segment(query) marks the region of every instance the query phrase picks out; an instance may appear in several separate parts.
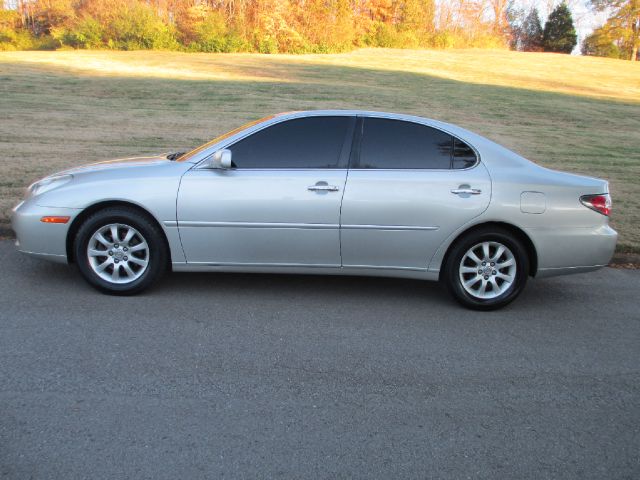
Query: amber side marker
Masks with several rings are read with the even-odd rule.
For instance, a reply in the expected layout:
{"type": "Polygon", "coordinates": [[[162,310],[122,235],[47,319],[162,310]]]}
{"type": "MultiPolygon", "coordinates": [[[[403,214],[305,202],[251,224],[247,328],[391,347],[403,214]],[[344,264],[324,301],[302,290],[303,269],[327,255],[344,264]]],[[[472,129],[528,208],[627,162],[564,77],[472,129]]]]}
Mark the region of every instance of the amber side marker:
{"type": "Polygon", "coordinates": [[[43,216],[40,221],[44,223],[52,223],[65,224],[70,220],[70,216],[43,216]]]}

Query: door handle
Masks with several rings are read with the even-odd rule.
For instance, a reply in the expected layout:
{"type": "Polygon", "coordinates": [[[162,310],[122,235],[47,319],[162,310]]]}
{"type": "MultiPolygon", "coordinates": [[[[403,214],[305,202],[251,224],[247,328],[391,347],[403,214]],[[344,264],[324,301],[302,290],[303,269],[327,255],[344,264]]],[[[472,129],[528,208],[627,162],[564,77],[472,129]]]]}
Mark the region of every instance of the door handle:
{"type": "Polygon", "coordinates": [[[318,184],[310,186],[306,188],[310,191],[338,191],[339,189],[337,186],[325,184],[318,184]]]}
{"type": "Polygon", "coordinates": [[[471,188],[460,188],[456,189],[451,189],[451,193],[458,195],[478,195],[482,193],[483,192],[479,189],[471,188]]]}

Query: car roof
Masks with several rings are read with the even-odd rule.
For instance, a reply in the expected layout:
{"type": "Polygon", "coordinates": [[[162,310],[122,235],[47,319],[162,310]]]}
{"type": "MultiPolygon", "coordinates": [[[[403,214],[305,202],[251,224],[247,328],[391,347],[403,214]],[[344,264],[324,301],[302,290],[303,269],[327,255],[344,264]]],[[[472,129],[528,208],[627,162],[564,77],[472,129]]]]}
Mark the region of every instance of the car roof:
{"type": "Polygon", "coordinates": [[[409,114],[396,113],[379,111],[339,109],[333,110],[314,110],[283,112],[274,116],[270,123],[277,123],[281,121],[296,118],[301,118],[315,116],[356,116],[382,118],[392,119],[406,121],[423,124],[437,128],[458,137],[466,142],[470,143],[477,148],[486,142],[494,143],[478,134],[457,125],[426,117],[409,114]]]}

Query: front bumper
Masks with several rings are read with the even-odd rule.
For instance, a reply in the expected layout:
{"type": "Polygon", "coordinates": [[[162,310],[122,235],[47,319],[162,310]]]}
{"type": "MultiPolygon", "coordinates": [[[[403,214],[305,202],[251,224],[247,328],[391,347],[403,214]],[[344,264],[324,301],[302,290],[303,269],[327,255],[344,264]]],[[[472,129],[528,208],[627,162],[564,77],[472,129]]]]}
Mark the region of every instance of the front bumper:
{"type": "Polygon", "coordinates": [[[42,207],[29,199],[17,205],[13,210],[11,219],[12,227],[16,235],[16,246],[20,252],[62,263],[67,263],[66,238],[70,227],[74,219],[82,211],[80,209],[53,207],[42,207]],[[43,216],[69,216],[70,220],[66,224],[44,223],[40,221],[43,216]]]}

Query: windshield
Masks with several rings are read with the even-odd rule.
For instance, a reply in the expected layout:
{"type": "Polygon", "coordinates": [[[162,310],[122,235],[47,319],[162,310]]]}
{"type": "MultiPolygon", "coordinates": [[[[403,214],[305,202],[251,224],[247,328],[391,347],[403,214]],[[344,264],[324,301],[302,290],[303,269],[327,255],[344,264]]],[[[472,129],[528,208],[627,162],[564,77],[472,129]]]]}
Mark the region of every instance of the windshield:
{"type": "Polygon", "coordinates": [[[253,126],[258,124],[269,120],[275,117],[277,115],[271,115],[245,124],[235,129],[221,135],[206,143],[183,155],[176,159],[176,161],[181,162],[186,161],[215,144],[240,132],[253,126]]]}

